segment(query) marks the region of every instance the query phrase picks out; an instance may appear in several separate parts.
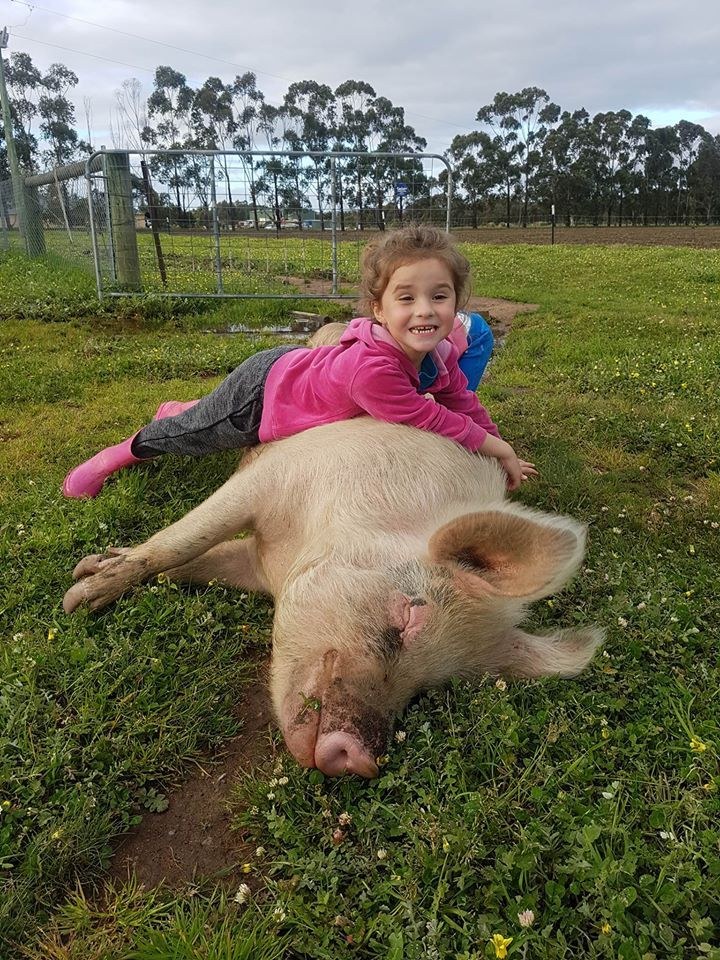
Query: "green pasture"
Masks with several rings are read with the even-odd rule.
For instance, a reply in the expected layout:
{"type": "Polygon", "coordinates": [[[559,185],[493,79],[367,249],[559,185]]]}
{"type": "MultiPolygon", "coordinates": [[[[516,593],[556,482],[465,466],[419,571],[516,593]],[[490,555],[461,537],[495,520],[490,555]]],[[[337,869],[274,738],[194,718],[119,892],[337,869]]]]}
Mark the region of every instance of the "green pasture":
{"type": "MultiPolygon", "coordinates": [[[[256,852],[225,877],[198,878],[177,889],[102,884],[115,839],[143,816],[162,809],[193,758],[205,756],[239,731],[236,711],[250,668],[268,650],[271,606],[258,596],[156,583],[144,585],[101,614],[64,617],[60,602],[76,560],[109,545],[136,543],[196,505],[233,470],[233,456],[159,463],[124,472],[92,502],[63,501],[59,487],[68,467],[145,423],[161,400],[196,398],[266,340],[216,334],[231,323],[278,321],[303,302],[95,301],[93,278],[56,255],[31,263],[16,252],[0,254],[0,957],[63,960],[341,958],[432,960],[621,958],[625,960],[720,959],[720,566],[720,319],[720,251],[676,248],[465,246],[474,265],[474,293],[536,303],[539,311],[517,318],[479,393],[517,452],[538,463],[542,476],[519,495],[533,507],[570,514],[589,524],[589,551],[580,575],[558,596],[533,607],[528,625],[535,630],[598,623],[607,639],[586,674],[572,681],[458,683],[416,699],[401,718],[379,780],[331,779],[299,768],[283,751],[234,783],[233,816],[256,852]]],[[[356,281],[357,257],[350,249],[342,280],[356,281]]],[[[300,275],[300,262],[283,263],[268,273],[300,275]]]]}

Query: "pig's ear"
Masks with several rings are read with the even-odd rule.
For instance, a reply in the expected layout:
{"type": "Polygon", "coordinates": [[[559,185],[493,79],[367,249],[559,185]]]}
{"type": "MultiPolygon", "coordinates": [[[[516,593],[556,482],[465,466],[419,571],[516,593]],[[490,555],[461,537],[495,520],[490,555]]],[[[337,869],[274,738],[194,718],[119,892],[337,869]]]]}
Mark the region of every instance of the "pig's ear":
{"type": "Polygon", "coordinates": [[[455,582],[461,590],[475,596],[493,594],[530,600],[545,596],[557,590],[578,568],[584,552],[585,528],[571,518],[544,514],[513,505],[506,510],[492,510],[464,515],[440,528],[431,538],[428,547],[431,560],[455,566],[455,582]]]}

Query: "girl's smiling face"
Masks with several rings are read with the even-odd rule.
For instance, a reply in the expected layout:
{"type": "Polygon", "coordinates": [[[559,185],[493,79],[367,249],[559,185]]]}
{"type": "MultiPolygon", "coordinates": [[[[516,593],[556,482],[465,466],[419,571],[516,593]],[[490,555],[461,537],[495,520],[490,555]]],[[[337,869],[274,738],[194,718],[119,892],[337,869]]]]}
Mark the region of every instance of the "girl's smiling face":
{"type": "Polygon", "coordinates": [[[424,357],[449,335],[452,329],[456,312],[456,297],[452,274],[446,263],[434,258],[420,260],[398,267],[392,274],[380,300],[373,304],[374,317],[388,332],[418,370],[424,357]]]}

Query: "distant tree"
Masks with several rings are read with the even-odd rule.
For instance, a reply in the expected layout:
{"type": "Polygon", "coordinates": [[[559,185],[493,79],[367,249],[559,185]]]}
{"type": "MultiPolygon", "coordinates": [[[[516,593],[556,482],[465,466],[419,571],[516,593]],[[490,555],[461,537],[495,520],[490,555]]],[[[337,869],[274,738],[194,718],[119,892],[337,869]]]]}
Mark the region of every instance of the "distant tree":
{"type": "Polygon", "coordinates": [[[38,151],[38,142],[33,133],[33,124],[39,113],[39,101],[47,89],[41,73],[34,65],[30,56],[22,52],[16,52],[10,55],[9,61],[5,66],[6,81],[10,103],[16,149],[19,163],[28,170],[35,170],[38,151]]]}
{"type": "MultiPolygon", "coordinates": [[[[336,145],[339,150],[362,152],[369,150],[373,117],[372,109],[376,96],[375,91],[371,85],[363,81],[348,80],[336,87],[335,94],[337,109],[336,145]]],[[[343,161],[341,181],[344,185],[343,195],[348,197],[358,211],[358,228],[363,231],[365,225],[364,206],[364,180],[368,175],[371,165],[364,157],[353,157],[343,161]]],[[[345,218],[341,216],[343,230],[345,218]]]]}
{"type": "MultiPolygon", "coordinates": [[[[191,118],[194,130],[194,139],[197,146],[201,148],[225,151],[232,148],[232,142],[237,130],[233,107],[233,85],[226,85],[219,77],[209,77],[196,93],[191,110],[191,118]]],[[[230,216],[229,219],[231,230],[234,226],[232,190],[226,155],[222,155],[218,158],[225,184],[230,216]]]]}
{"type": "Polygon", "coordinates": [[[691,199],[691,192],[689,188],[689,172],[698,154],[700,147],[710,136],[701,125],[687,121],[681,120],[675,126],[678,142],[677,160],[678,176],[677,185],[678,191],[677,195],[676,222],[689,222],[691,199]],[[684,211],[682,202],[684,194],[684,211]]]}
{"type": "MultiPolygon", "coordinates": [[[[147,102],[148,115],[154,126],[148,125],[144,132],[145,142],[158,149],[173,150],[187,148],[192,142],[191,111],[195,92],[187,85],[186,76],[168,66],[160,66],[155,70],[154,89],[147,102]]],[[[153,156],[151,167],[175,194],[179,220],[187,222],[187,204],[192,169],[178,156],[153,156]]]]}
{"type": "MultiPolygon", "coordinates": [[[[301,81],[290,85],[285,95],[283,103],[284,111],[289,119],[297,121],[293,138],[304,150],[322,152],[327,151],[336,131],[336,102],[334,93],[329,86],[312,81],[301,81]]],[[[321,230],[324,230],[324,201],[327,197],[330,165],[326,158],[313,157],[314,190],[317,200],[321,230]]]]}
{"type": "Polygon", "coordinates": [[[560,107],[552,102],[545,90],[537,87],[528,87],[515,94],[498,93],[492,103],[478,110],[477,120],[490,126],[501,140],[500,146],[505,150],[507,145],[503,142],[503,133],[511,145],[512,162],[519,168],[519,175],[522,204],[521,223],[527,227],[529,204],[533,180],[537,174],[542,155],[544,142],[549,130],[560,116],[560,107]]]}
{"type": "Polygon", "coordinates": [[[89,153],[89,145],[80,139],[75,128],[75,108],[67,97],[67,92],[78,84],[78,77],[73,71],[59,63],[53,63],[43,78],[43,85],[46,91],[38,100],[38,113],[41,119],[40,129],[48,145],[42,156],[46,163],[53,165],[61,165],[69,162],[82,152],[89,153]]]}
{"type": "MultiPolygon", "coordinates": [[[[456,188],[463,193],[471,213],[473,229],[478,229],[478,211],[481,204],[494,190],[502,185],[502,174],[494,152],[493,142],[486,132],[474,131],[468,134],[455,136],[451,143],[448,156],[453,168],[456,188]]],[[[442,173],[441,182],[445,182],[446,176],[442,173]]]]}
{"type": "Polygon", "coordinates": [[[493,102],[480,108],[477,113],[476,120],[488,126],[492,131],[489,142],[492,149],[492,155],[497,165],[498,174],[501,178],[505,195],[506,211],[506,227],[510,226],[512,197],[521,182],[523,171],[522,158],[524,151],[524,146],[520,139],[520,122],[516,116],[516,96],[500,92],[495,95],[493,102]]]}
{"type": "Polygon", "coordinates": [[[670,126],[648,130],[645,143],[644,173],[645,201],[643,207],[643,221],[646,225],[651,217],[649,207],[652,202],[653,210],[652,215],[655,226],[659,223],[662,207],[662,218],[667,222],[669,218],[669,201],[676,189],[676,177],[675,160],[679,148],[676,128],[670,126]]]}
{"type": "Polygon", "coordinates": [[[248,180],[252,212],[255,228],[259,230],[258,197],[261,192],[260,185],[256,184],[255,161],[250,152],[257,148],[257,139],[260,134],[263,121],[261,110],[264,103],[264,94],[257,88],[256,75],[250,71],[242,75],[237,75],[231,85],[232,106],[234,118],[235,134],[232,141],[235,149],[242,151],[241,158],[248,180]]]}
{"type": "Polygon", "coordinates": [[[122,83],[120,88],[115,91],[115,110],[111,112],[110,127],[112,142],[119,149],[142,150],[149,140],[148,131],[147,102],[143,94],[142,85],[136,78],[128,78],[122,83]]]}
{"type": "Polygon", "coordinates": [[[541,163],[541,191],[549,203],[557,203],[567,226],[571,224],[585,206],[594,181],[593,163],[589,156],[590,132],[590,119],[587,110],[579,109],[571,113],[567,111],[562,113],[558,123],[547,135],[541,163]]]}
{"type": "MultiPolygon", "coordinates": [[[[374,152],[411,153],[421,152],[427,147],[426,141],[417,135],[413,127],[405,123],[404,108],[394,106],[390,100],[384,97],[375,97],[369,112],[370,116],[369,148],[374,152]]],[[[385,208],[387,203],[394,200],[395,185],[399,179],[411,180],[416,190],[423,190],[423,175],[421,163],[412,159],[396,160],[392,158],[374,158],[372,164],[368,184],[365,189],[366,194],[375,206],[377,225],[380,230],[385,230],[385,208]]]]}
{"type": "Polygon", "coordinates": [[[696,206],[704,213],[703,218],[707,224],[720,217],[720,135],[705,138],[698,148],[697,156],[689,172],[689,186],[695,197],[696,206]]]}

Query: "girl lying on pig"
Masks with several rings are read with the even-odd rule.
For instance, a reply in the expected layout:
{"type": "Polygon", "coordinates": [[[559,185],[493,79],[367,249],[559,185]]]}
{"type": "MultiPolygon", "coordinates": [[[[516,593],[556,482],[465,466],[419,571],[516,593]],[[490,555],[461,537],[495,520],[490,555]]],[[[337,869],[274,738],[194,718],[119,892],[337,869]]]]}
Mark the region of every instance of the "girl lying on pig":
{"type": "Polygon", "coordinates": [[[316,347],[281,346],[256,353],[243,362],[211,393],[195,403],[162,403],[153,421],[125,440],[100,452],[68,473],[62,488],[65,497],[96,497],[108,477],[120,469],[163,454],[200,455],[277,440],[320,425],[364,415],[384,421],[407,424],[446,436],[470,450],[498,460],[506,474],[510,491],[536,472],[533,464],[519,459],[511,446],[501,438],[496,426],[469,386],[458,364],[459,351],[452,341],[457,308],[467,297],[470,266],[449,235],[431,227],[413,226],[385,234],[365,248],[362,259],[361,291],[373,317],[353,319],[337,345],[316,347]]]}

